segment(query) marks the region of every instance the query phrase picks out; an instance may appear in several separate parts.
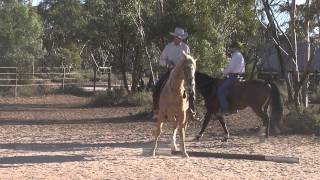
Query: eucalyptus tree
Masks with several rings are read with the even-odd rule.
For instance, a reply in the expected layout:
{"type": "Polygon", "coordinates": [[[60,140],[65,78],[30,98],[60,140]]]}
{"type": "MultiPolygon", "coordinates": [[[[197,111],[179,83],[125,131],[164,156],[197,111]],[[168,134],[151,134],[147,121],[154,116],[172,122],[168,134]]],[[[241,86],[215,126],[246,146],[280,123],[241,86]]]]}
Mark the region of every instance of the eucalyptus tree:
{"type": "MultiPolygon", "coordinates": [[[[285,78],[287,86],[289,101],[294,102],[297,111],[299,110],[302,104],[307,108],[307,100],[302,98],[301,90],[305,89],[304,86],[306,87],[306,81],[310,72],[310,68],[312,61],[310,49],[310,32],[314,30],[310,28],[310,22],[316,15],[319,10],[314,11],[312,7],[317,6],[312,3],[317,1],[313,1],[307,0],[304,5],[300,5],[300,10],[297,6],[295,0],[289,2],[285,1],[277,1],[276,7],[280,5],[280,12],[286,11],[290,14],[288,24],[289,22],[288,30],[284,31],[276,16],[274,10],[274,6],[272,9],[272,2],[267,0],[263,0],[260,2],[263,7],[263,11],[268,20],[262,24],[268,23],[265,26],[266,29],[270,34],[271,39],[277,49],[282,76],[285,78]],[[307,54],[305,57],[304,69],[301,68],[298,62],[297,49],[297,37],[301,41],[307,43],[307,54]],[[288,67],[287,67],[290,63],[294,65],[292,83],[288,78],[288,67]],[[286,62],[284,57],[288,58],[290,62],[286,62]],[[284,37],[281,41],[280,37],[284,37]],[[299,71],[303,71],[302,73],[299,71]]],[[[306,90],[304,94],[306,95],[306,90]]]]}
{"type": "Polygon", "coordinates": [[[30,5],[26,4],[22,1],[16,0],[2,0],[0,4],[0,61],[1,65],[25,67],[30,66],[35,62],[43,55],[42,44],[43,28],[41,23],[40,18],[34,9],[30,5]]]}
{"type": "Polygon", "coordinates": [[[86,15],[84,11],[82,1],[80,0],[43,0],[38,6],[38,11],[42,18],[45,30],[44,42],[44,46],[48,52],[44,60],[44,64],[50,66],[58,66],[63,65],[74,64],[79,65],[80,61],[80,55],[81,47],[85,43],[81,41],[82,39],[82,33],[84,28],[86,24],[86,15]]]}

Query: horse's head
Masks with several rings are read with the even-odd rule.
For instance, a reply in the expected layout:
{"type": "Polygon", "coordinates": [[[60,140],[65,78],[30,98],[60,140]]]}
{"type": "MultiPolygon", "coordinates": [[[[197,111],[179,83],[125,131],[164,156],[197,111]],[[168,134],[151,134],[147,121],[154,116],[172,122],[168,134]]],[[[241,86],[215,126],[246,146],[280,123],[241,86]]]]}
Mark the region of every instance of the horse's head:
{"type": "Polygon", "coordinates": [[[196,60],[191,56],[183,52],[184,56],[183,65],[184,81],[185,79],[184,84],[186,91],[189,95],[192,93],[194,94],[195,90],[195,78],[196,64],[196,60]]]}

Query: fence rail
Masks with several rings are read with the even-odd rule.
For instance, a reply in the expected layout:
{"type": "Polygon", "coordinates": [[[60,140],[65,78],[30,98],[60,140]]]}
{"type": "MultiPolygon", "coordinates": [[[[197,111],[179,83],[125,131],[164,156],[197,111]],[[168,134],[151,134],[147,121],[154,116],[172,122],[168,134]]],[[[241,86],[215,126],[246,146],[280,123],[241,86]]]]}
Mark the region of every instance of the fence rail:
{"type": "Polygon", "coordinates": [[[73,73],[66,71],[67,67],[56,67],[54,68],[63,71],[61,72],[36,72],[28,73],[24,72],[20,73],[18,72],[17,67],[0,67],[0,71],[4,71],[5,70],[9,72],[0,72],[0,82],[5,83],[7,84],[0,84],[0,87],[14,87],[14,95],[17,96],[18,92],[17,88],[20,87],[29,86],[60,86],[63,88],[67,85],[75,85],[80,83],[70,82],[75,80],[78,78],[70,77],[72,75],[79,75],[79,73],[73,73]],[[54,76],[51,78],[40,78],[36,76],[54,76]],[[24,83],[20,81],[31,81],[31,83],[24,83]],[[60,81],[60,83],[48,82],[49,81],[60,81]],[[31,78],[26,78],[26,77],[30,77],[31,78]]]}

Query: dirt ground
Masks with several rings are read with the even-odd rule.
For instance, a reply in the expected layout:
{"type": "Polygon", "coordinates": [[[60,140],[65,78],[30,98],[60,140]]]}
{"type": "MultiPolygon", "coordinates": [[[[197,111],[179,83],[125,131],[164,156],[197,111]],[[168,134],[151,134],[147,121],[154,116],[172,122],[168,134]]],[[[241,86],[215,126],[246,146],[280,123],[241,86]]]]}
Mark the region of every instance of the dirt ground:
{"type": "MultiPolygon", "coordinates": [[[[133,107],[85,108],[84,104],[88,102],[89,98],[81,97],[56,95],[31,98],[0,98],[0,179],[150,179],[320,179],[320,138],[312,135],[284,135],[270,138],[268,142],[262,142],[260,137],[247,130],[260,124],[260,120],[249,110],[242,111],[235,115],[226,118],[232,137],[228,142],[221,142],[222,129],[217,122],[211,122],[203,138],[199,141],[192,140],[200,128],[199,123],[192,123],[187,132],[187,151],[236,154],[257,154],[275,156],[286,156],[299,158],[300,162],[295,164],[239,159],[240,160],[208,157],[197,157],[183,158],[178,155],[159,155],[155,158],[144,152],[153,145],[153,139],[152,134],[155,124],[150,118],[135,116],[134,115],[145,110],[143,108],[133,107]]],[[[161,148],[168,147],[171,130],[170,125],[167,125],[161,137],[161,148]]]]}

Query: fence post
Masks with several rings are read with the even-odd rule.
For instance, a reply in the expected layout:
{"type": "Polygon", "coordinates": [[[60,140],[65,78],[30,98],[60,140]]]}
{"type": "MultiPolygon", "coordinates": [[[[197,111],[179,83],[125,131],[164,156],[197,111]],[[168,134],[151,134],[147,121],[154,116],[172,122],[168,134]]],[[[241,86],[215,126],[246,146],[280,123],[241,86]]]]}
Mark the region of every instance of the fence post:
{"type": "Polygon", "coordinates": [[[94,67],[94,83],[93,90],[94,94],[96,90],[96,77],[97,71],[97,67],[94,67]]]}
{"type": "Polygon", "coordinates": [[[18,79],[18,74],[17,67],[15,67],[15,97],[17,97],[17,93],[18,79]]]}
{"type": "Polygon", "coordinates": [[[62,88],[64,91],[65,83],[65,69],[66,69],[64,65],[63,68],[63,73],[62,84],[62,88]]]}
{"type": "Polygon", "coordinates": [[[108,75],[108,90],[111,90],[111,65],[108,70],[107,77],[108,75]]]}

